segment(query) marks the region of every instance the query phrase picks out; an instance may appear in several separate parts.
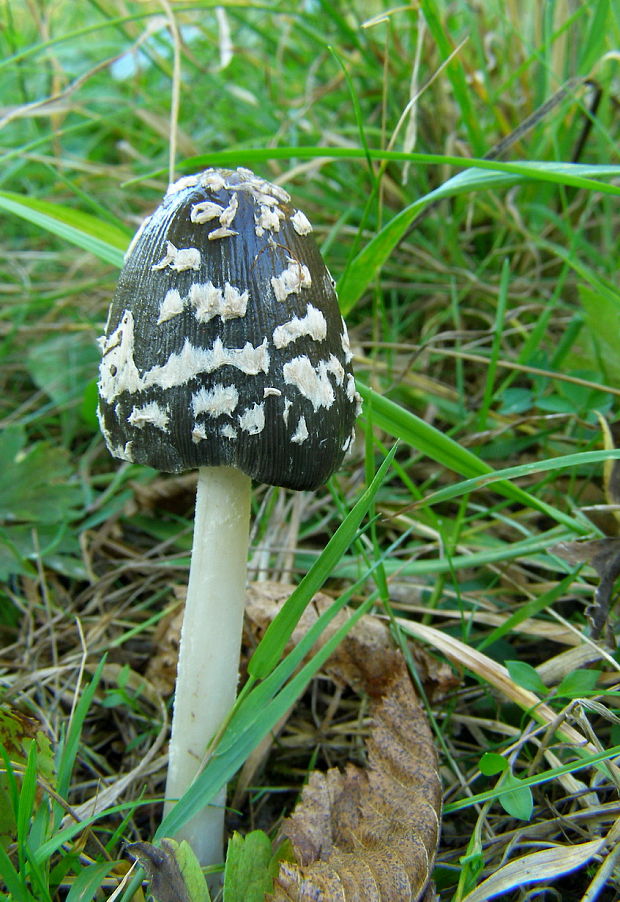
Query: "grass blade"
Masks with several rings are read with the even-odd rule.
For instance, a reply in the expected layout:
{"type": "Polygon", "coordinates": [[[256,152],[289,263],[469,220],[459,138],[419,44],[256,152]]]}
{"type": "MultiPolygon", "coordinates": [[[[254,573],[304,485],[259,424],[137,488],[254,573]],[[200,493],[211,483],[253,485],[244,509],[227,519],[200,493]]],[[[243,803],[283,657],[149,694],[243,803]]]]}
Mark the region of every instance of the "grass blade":
{"type": "MultiPolygon", "coordinates": [[[[402,440],[444,466],[461,475],[469,477],[472,489],[489,478],[495,483],[496,490],[506,498],[545,513],[561,525],[567,526],[578,534],[591,533],[591,523],[587,526],[507,481],[505,477],[501,477],[495,482],[496,472],[487,464],[448,436],[410,412],[366,386],[358,382],[357,387],[363,398],[372,405],[373,423],[393,436],[402,440]]],[[[450,492],[453,487],[441,491],[450,492]]],[[[601,452],[606,456],[611,452],[601,452]]]]}
{"type": "Polygon", "coordinates": [[[58,792],[63,798],[68,799],[70,781],[78,751],[82,729],[86,716],[91,705],[102,674],[106,659],[105,655],[98,664],[91,680],[82,693],[79,701],[74,710],[66,738],[59,744],[58,777],[58,792]]]}
{"type": "Polygon", "coordinates": [[[0,194],[0,209],[18,216],[62,238],[72,244],[92,253],[99,258],[120,268],[122,265],[124,252],[129,243],[130,236],[111,224],[102,222],[99,218],[63,205],[26,197],[3,190],[0,194]]]}
{"type": "MultiPolygon", "coordinates": [[[[520,184],[532,179],[570,185],[591,190],[601,190],[600,183],[593,182],[590,176],[612,177],[620,172],[620,167],[593,167],[577,164],[555,163],[551,164],[526,162],[517,164],[509,164],[476,160],[469,160],[470,168],[450,179],[437,189],[420,198],[401,211],[376,234],[359,254],[348,269],[345,277],[338,284],[339,301],[343,315],[348,314],[364,293],[416,217],[430,204],[442,199],[479,190],[505,188],[520,184]]],[[[619,193],[620,189],[612,185],[605,185],[605,193],[619,193]]]]}
{"type": "Polygon", "coordinates": [[[358,529],[386,475],[396,451],[394,446],[379,468],[374,478],[330,540],[320,557],[292,594],[267,630],[248,665],[248,672],[254,679],[263,679],[273,669],[280,657],[303,611],[313,596],[321,587],[353,540],[358,529]]]}
{"type": "Polygon", "coordinates": [[[471,478],[465,481],[438,491],[415,503],[415,507],[422,507],[446,501],[483,487],[504,481],[541,473],[557,471],[620,459],[620,449],[610,449],[600,451],[582,452],[544,460],[531,462],[489,473],[490,474],[471,478]]]}

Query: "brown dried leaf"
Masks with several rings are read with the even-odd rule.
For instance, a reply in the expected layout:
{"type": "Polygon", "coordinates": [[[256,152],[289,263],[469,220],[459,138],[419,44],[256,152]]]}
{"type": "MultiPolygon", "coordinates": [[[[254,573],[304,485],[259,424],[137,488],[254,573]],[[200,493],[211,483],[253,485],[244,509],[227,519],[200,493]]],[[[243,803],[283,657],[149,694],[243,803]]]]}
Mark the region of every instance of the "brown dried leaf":
{"type": "Polygon", "coordinates": [[[525,855],[509,862],[476,887],[477,888],[465,897],[464,902],[483,902],[500,896],[504,899],[511,890],[520,889],[529,884],[553,880],[587,864],[600,850],[605,843],[605,839],[599,839],[569,846],[556,846],[525,855]]]}
{"type": "MultiPolygon", "coordinates": [[[[281,838],[290,838],[299,863],[281,865],[271,902],[303,902],[322,899],[337,902],[397,902],[419,899],[427,886],[438,841],[441,804],[441,789],[431,733],[424,712],[416,698],[402,655],[394,648],[385,625],[374,617],[365,617],[355,626],[325,667],[332,677],[367,693],[371,698],[372,731],[367,743],[368,767],[364,769],[348,765],[344,773],[334,768],[325,773],[313,772],[292,817],[284,822],[281,838]]],[[[306,613],[306,624],[318,614],[310,607],[306,613]]],[[[314,606],[329,603],[329,599],[315,599],[314,606]]]]}
{"type": "Polygon", "coordinates": [[[601,539],[560,543],[552,549],[555,554],[573,564],[585,562],[590,564],[596,571],[599,577],[599,584],[596,590],[593,603],[589,606],[586,612],[591,622],[593,639],[600,636],[607,621],[611,605],[615,582],[620,574],[620,538],[605,538],[601,539]]]}
{"type": "Polygon", "coordinates": [[[179,843],[170,839],[162,839],[159,847],[146,842],[136,842],[127,847],[130,854],[140,861],[150,880],[150,893],[156,902],[209,902],[210,897],[205,879],[197,859],[188,842],[184,840],[179,843]]]}
{"type": "MultiPolygon", "coordinates": [[[[146,668],[145,677],[164,697],[171,695],[175,687],[181,626],[183,621],[184,605],[180,605],[161,619],[156,628],[153,637],[154,648],[146,668]]],[[[175,595],[184,599],[186,594],[186,587],[178,587],[174,586],[175,595]]]]}
{"type": "MultiPolygon", "coordinates": [[[[380,695],[382,681],[386,667],[386,660],[391,656],[399,657],[392,640],[387,626],[378,618],[363,618],[345,642],[339,646],[324,667],[324,672],[337,682],[345,683],[354,689],[372,695],[380,695]]],[[[286,584],[267,581],[250,583],[246,604],[246,640],[248,644],[255,643],[272,621],[281,606],[289,597],[294,587],[286,584]]],[[[451,668],[446,663],[435,658],[417,644],[412,644],[410,649],[426,694],[432,700],[454,690],[458,683],[451,668]]],[[[333,599],[324,593],[317,593],[303,614],[292,635],[287,651],[295,646],[324,611],[333,604],[333,599]]],[[[340,611],[320,638],[316,648],[322,646],[348,619],[348,611],[340,611]]]]}
{"type": "MultiPolygon", "coordinates": [[[[620,460],[606,460],[603,467],[604,483],[606,500],[613,515],[607,538],[592,540],[561,543],[552,550],[560,557],[573,564],[588,563],[596,570],[600,580],[593,602],[586,611],[591,623],[592,637],[598,638],[606,625],[612,603],[614,584],[620,573],[620,538],[616,537],[620,523],[620,510],[615,509],[620,503],[620,460]]],[[[618,430],[617,423],[612,428],[600,413],[598,417],[603,436],[603,443],[605,450],[615,450],[618,430]]]]}
{"type": "Polygon", "coordinates": [[[159,514],[165,511],[181,516],[192,510],[195,502],[196,488],[196,471],[173,476],[158,477],[147,483],[132,482],[133,496],[132,512],[145,513],[151,514],[155,512],[159,514]]]}

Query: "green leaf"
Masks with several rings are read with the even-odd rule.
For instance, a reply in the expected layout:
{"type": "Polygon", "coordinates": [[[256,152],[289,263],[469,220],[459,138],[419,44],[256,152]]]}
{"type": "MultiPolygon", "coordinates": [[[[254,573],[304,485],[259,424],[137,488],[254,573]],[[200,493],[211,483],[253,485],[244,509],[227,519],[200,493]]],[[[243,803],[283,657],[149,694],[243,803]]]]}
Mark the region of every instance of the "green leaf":
{"type": "Polygon", "coordinates": [[[224,902],[263,902],[266,894],[272,892],[274,879],[282,856],[279,849],[274,855],[271,840],[262,830],[255,830],[244,837],[237,832],[234,833],[228,845],[224,878],[223,897],[224,902]]]}
{"type": "Polygon", "coordinates": [[[60,573],[76,579],[88,579],[83,563],[78,536],[75,530],[71,528],[70,520],[60,523],[48,525],[36,525],[28,523],[18,525],[8,524],[0,527],[0,580],[6,580],[12,574],[32,574],[34,565],[30,563],[41,559],[49,567],[60,573]]]}
{"type": "Polygon", "coordinates": [[[123,257],[130,240],[130,236],[111,224],[105,222],[94,216],[66,206],[24,196],[10,192],[0,191],[0,209],[18,216],[90,252],[101,259],[120,268],[123,264],[123,257]]]}
{"type": "Polygon", "coordinates": [[[580,284],[579,289],[579,297],[584,311],[586,326],[594,343],[598,358],[603,366],[606,376],[610,383],[616,385],[620,380],[620,296],[614,288],[605,284],[592,273],[589,273],[593,285],[580,284]]]}
{"type": "Polygon", "coordinates": [[[28,353],[27,362],[28,371],[36,385],[49,396],[56,405],[61,406],[82,395],[86,384],[97,370],[100,354],[91,335],[82,333],[59,334],[36,343],[28,353]]]}
{"type": "Polygon", "coordinates": [[[86,383],[83,390],[82,403],[80,407],[80,414],[84,422],[96,433],[99,429],[99,424],[97,416],[98,396],[98,382],[97,378],[93,378],[86,383]]]}
{"type": "MultiPolygon", "coordinates": [[[[89,382],[97,383],[93,375],[97,373],[100,355],[93,336],[88,332],[70,332],[66,334],[60,334],[34,344],[27,355],[27,368],[34,382],[52,401],[58,410],[62,428],[63,447],[69,447],[80,425],[81,408],[84,404],[85,388],[89,382]]],[[[96,409],[91,409],[91,422],[95,430],[99,429],[96,417],[96,409]]]]}
{"type": "Polygon", "coordinates": [[[0,441],[0,522],[23,521],[40,524],[53,524],[70,517],[83,498],[78,484],[70,482],[73,474],[67,452],[62,448],[43,442],[35,443],[26,449],[26,435],[21,426],[11,426],[3,430],[0,441]]]}
{"type": "Polygon", "coordinates": [[[512,680],[523,688],[535,693],[545,695],[548,693],[548,689],[535,669],[529,664],[525,662],[512,660],[504,662],[506,667],[512,680]]]}
{"type": "Polygon", "coordinates": [[[582,669],[571,672],[564,677],[557,688],[556,693],[558,696],[568,698],[577,698],[590,693],[594,690],[601,672],[597,670],[582,669]]]}
{"type": "Polygon", "coordinates": [[[70,525],[83,501],[82,490],[78,483],[67,452],[64,448],[47,442],[39,442],[27,447],[26,434],[21,426],[10,426],[0,433],[0,579],[6,579],[12,573],[30,573],[29,561],[40,560],[60,571],[82,578],[84,574],[78,537],[70,525]]]}
{"type": "Polygon", "coordinates": [[[510,816],[521,820],[528,821],[531,819],[533,808],[533,798],[531,790],[529,786],[523,784],[511,771],[507,771],[501,781],[501,785],[504,792],[499,797],[500,803],[504,809],[510,816]],[[507,787],[511,787],[510,791],[505,791],[507,787]]]}
{"type": "Polygon", "coordinates": [[[480,759],[479,766],[481,773],[487,776],[494,776],[504,772],[508,767],[508,762],[502,755],[492,752],[485,752],[480,759]]]}
{"type": "MultiPolygon", "coordinates": [[[[189,902],[209,902],[210,898],[207,883],[199,862],[189,843],[183,839],[178,845],[174,853],[177,864],[184,883],[187,889],[189,902]]],[[[172,844],[170,840],[167,843],[172,844]]]]}

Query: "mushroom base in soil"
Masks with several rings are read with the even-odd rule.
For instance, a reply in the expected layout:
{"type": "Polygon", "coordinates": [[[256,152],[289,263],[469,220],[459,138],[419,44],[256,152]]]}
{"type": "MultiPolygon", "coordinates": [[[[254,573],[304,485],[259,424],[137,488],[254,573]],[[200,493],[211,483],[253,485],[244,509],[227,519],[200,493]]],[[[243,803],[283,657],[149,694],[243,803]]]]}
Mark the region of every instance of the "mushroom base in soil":
{"type": "MultiPolygon", "coordinates": [[[[127,252],[101,344],[98,415],[107,447],[115,457],[174,473],[198,467],[196,519],[187,599],[180,645],[166,792],[167,808],[187,790],[201,768],[207,746],[231,709],[236,694],[246,581],[251,481],[308,491],[321,486],[340,465],[350,445],[361,399],[355,389],[346,327],[339,311],[333,281],[323,262],[306,215],[292,206],[288,192],[244,169],[210,169],[172,184],[159,207],[143,222],[127,252]]],[[[222,862],[224,794],[188,823],[177,837],[188,839],[203,866],[222,862]]]]}

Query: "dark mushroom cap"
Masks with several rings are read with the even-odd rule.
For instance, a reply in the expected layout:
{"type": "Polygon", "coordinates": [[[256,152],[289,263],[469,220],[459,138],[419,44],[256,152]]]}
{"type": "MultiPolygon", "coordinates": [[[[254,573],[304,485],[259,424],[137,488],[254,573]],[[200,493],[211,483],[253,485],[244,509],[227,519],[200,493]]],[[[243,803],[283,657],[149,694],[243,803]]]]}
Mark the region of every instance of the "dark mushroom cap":
{"type": "Polygon", "coordinates": [[[245,169],[211,169],[179,180],[169,188],[161,205],[144,221],[128,250],[103,336],[99,386],[99,420],[109,451],[117,457],[173,473],[204,466],[234,466],[262,483],[301,489],[317,488],[337,469],[349,447],[360,400],[355,388],[346,328],[339,311],[334,284],[324,264],[305,215],[292,207],[288,193],[245,169]]]}

